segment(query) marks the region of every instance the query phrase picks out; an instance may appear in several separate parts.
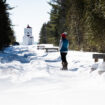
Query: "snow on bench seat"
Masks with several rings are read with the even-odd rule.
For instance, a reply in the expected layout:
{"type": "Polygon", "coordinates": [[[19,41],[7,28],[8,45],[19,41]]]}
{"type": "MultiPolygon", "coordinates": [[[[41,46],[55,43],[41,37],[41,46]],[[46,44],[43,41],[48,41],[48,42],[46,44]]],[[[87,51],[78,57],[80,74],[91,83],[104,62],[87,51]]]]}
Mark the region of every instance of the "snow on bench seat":
{"type": "Polygon", "coordinates": [[[59,50],[59,48],[57,47],[51,47],[53,48],[48,47],[50,48],[45,48],[46,52],[55,52],[59,50]]]}

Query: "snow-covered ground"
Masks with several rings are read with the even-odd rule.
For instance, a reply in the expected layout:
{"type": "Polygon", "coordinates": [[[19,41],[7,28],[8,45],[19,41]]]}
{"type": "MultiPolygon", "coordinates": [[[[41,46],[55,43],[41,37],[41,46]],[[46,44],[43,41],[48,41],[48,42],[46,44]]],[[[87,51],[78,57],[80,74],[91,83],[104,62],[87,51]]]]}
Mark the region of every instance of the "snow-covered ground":
{"type": "Polygon", "coordinates": [[[95,64],[93,58],[92,60],[92,55],[93,53],[88,52],[70,51],[68,52],[67,59],[69,64],[68,67],[68,71],[64,71],[60,70],[61,68],[61,61],[59,52],[53,52],[47,53],[43,50],[37,50],[35,45],[27,46],[23,46],[22,45],[18,46],[10,47],[4,50],[4,52],[0,52],[0,105],[105,105],[105,73],[100,74],[99,71],[103,69],[102,65],[102,60],[101,60],[95,64]],[[91,71],[91,70],[94,66],[97,70],[91,71]]]}

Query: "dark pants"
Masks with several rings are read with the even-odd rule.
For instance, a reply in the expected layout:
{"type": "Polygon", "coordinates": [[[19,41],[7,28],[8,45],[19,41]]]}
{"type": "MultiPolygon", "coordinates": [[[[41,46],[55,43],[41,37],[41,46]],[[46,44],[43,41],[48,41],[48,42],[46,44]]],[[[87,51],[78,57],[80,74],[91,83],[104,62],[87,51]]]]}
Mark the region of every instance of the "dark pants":
{"type": "Polygon", "coordinates": [[[61,53],[61,58],[62,62],[67,63],[66,57],[67,53],[65,53],[61,52],[60,55],[61,53]]]}

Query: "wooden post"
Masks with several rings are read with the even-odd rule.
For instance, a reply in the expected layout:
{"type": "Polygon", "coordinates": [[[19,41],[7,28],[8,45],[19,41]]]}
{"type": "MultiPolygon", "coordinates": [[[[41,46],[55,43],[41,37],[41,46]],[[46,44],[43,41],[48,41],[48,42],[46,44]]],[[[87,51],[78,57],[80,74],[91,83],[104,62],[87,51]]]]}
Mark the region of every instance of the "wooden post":
{"type": "Polygon", "coordinates": [[[95,62],[98,62],[98,58],[95,58],[95,62]]]}
{"type": "Polygon", "coordinates": [[[103,62],[105,62],[105,58],[103,58],[103,62]]]}

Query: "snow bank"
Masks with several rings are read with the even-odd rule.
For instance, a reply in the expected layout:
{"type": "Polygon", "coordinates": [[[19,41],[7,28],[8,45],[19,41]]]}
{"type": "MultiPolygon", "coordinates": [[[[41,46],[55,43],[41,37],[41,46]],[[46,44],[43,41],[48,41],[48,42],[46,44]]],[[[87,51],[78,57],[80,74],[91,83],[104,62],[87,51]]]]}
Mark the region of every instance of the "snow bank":
{"type": "Polygon", "coordinates": [[[105,68],[104,62],[102,67],[99,66],[102,64],[102,62],[98,62],[95,70],[91,71],[91,69],[95,64],[93,59],[92,58],[92,53],[87,52],[71,51],[68,52],[67,59],[69,63],[68,68],[70,69],[67,71],[62,71],[60,70],[61,66],[61,61],[59,52],[55,52],[47,53],[43,50],[37,50],[36,46],[35,45],[25,46],[19,45],[21,46],[16,46],[7,48],[4,52],[0,52],[0,105],[105,105],[104,96],[105,98],[105,74],[104,72],[100,75],[98,71],[99,69],[100,68],[105,68]]]}

